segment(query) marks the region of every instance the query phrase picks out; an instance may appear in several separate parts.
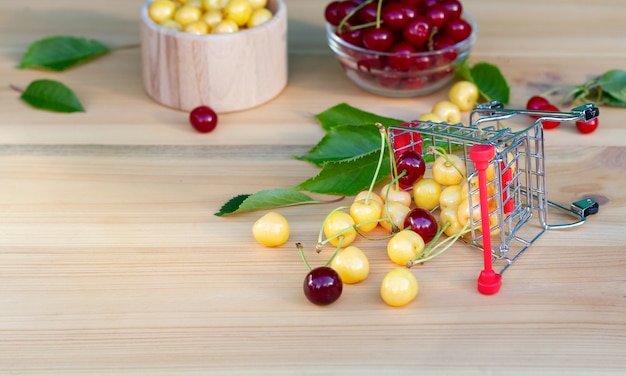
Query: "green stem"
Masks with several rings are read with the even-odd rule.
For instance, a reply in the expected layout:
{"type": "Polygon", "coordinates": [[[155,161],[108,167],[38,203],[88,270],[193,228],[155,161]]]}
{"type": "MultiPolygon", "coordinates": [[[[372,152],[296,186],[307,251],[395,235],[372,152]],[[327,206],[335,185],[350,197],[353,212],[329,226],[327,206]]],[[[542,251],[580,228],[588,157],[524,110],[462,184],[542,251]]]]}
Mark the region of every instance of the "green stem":
{"type": "Polygon", "coordinates": [[[390,215],[388,203],[389,201],[389,193],[394,182],[396,186],[396,190],[400,190],[398,182],[401,177],[405,175],[406,171],[407,170],[403,170],[401,174],[396,177],[387,185],[387,189],[385,193],[385,207],[386,219],[390,222],[391,226],[391,234],[392,234],[396,233],[399,229],[393,221],[393,220],[390,215]]]}
{"type": "Polygon", "coordinates": [[[444,225],[439,228],[435,236],[428,245],[416,258],[416,259],[420,259],[424,257],[428,257],[434,248],[438,245],[437,243],[439,239],[444,232],[446,228],[450,226],[450,222],[446,222],[444,225]]]}
{"type": "Polygon", "coordinates": [[[303,247],[301,243],[297,242],[296,245],[296,246],[303,261],[309,271],[313,269],[312,268],[308,262],[304,254],[303,247]]]}
{"type": "Polygon", "coordinates": [[[381,140],[380,153],[378,163],[371,182],[369,188],[366,198],[365,203],[369,205],[369,199],[371,194],[378,179],[378,175],[379,175],[382,164],[384,158],[385,150],[386,131],[384,126],[379,123],[375,123],[378,128],[381,136],[381,140]]]}
{"type": "Polygon", "coordinates": [[[338,30],[341,30],[348,19],[349,19],[364,7],[376,0],[367,0],[357,6],[344,17],[340,22],[337,27],[338,30]]]}
{"type": "Polygon", "coordinates": [[[455,169],[462,177],[464,179],[466,178],[465,174],[462,172],[456,164],[452,162],[448,156],[448,152],[442,147],[438,146],[434,147],[431,147],[431,149],[432,153],[438,156],[440,156],[444,158],[448,164],[455,168],[455,169]]]}
{"type": "Polygon", "coordinates": [[[329,266],[334,258],[335,258],[341,248],[344,238],[343,236],[339,238],[338,244],[335,250],[331,256],[327,261],[324,266],[329,266]]]}
{"type": "Polygon", "coordinates": [[[395,158],[395,154],[388,134],[386,130],[384,134],[385,136],[385,140],[387,144],[387,148],[391,165],[392,172],[392,176],[396,176],[395,182],[396,190],[400,189],[398,172],[397,167],[397,163],[395,158]]]}
{"type": "Polygon", "coordinates": [[[376,28],[380,28],[381,20],[381,12],[383,0],[379,0],[378,2],[377,11],[376,24],[376,28]]]}
{"type": "Polygon", "coordinates": [[[329,213],[325,218],[320,228],[318,235],[318,253],[321,249],[321,245],[322,247],[326,242],[322,241],[323,237],[323,233],[325,224],[333,213],[340,210],[349,209],[349,206],[342,206],[336,208],[329,213]]]}
{"type": "Polygon", "coordinates": [[[131,44],[127,45],[123,45],[115,47],[110,47],[110,50],[111,52],[120,50],[129,49],[135,49],[140,47],[142,45],[140,44],[131,44]]]}
{"type": "Polygon", "coordinates": [[[463,235],[469,232],[469,226],[471,221],[468,221],[464,226],[458,233],[451,237],[447,238],[437,244],[436,241],[450,224],[450,222],[446,222],[442,227],[443,229],[439,231],[435,238],[424,251],[413,260],[412,260],[407,263],[407,267],[410,268],[416,264],[425,262],[435,258],[443,253],[447,250],[463,235]],[[443,245],[448,242],[451,244],[448,244],[437,252],[436,253],[432,253],[435,249],[443,245]]]}

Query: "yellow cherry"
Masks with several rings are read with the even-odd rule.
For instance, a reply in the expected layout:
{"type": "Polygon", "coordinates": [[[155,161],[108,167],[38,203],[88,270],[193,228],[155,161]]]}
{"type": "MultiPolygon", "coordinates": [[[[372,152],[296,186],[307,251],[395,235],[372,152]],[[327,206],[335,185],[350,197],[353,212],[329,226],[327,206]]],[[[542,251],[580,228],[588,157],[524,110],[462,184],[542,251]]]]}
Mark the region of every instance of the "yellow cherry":
{"type": "Polygon", "coordinates": [[[342,282],[349,284],[352,284],[360,282],[367,278],[369,274],[370,267],[368,258],[362,250],[354,246],[350,246],[341,250],[340,250],[331,262],[330,267],[336,271],[341,278],[342,282]]]}
{"type": "Polygon", "coordinates": [[[448,95],[451,102],[458,106],[459,110],[464,112],[472,110],[477,104],[479,96],[479,91],[476,85],[469,81],[457,81],[450,89],[448,95]]]}

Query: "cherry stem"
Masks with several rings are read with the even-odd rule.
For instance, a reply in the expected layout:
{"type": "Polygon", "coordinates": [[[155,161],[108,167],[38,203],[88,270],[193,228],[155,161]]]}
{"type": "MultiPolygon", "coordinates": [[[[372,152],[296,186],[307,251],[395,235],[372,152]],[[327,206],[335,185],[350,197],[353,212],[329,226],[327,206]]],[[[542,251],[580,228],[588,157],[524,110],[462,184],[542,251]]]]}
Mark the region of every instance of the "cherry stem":
{"type": "Polygon", "coordinates": [[[338,244],[335,250],[324,266],[329,266],[332,261],[336,256],[340,250],[343,242],[344,238],[342,235],[338,240],[338,244]]]}
{"type": "Polygon", "coordinates": [[[111,48],[111,51],[114,51],[126,49],[133,49],[138,48],[142,45],[140,44],[131,44],[127,45],[123,45],[111,48]]]}
{"type": "MultiPolygon", "coordinates": [[[[304,253],[303,246],[300,242],[296,242],[296,246],[301,257],[301,258],[308,269],[309,271],[313,270],[307,259],[304,253]]],[[[332,261],[338,253],[341,248],[342,243],[344,238],[340,236],[339,240],[338,245],[334,252],[324,265],[325,266],[329,266],[332,261]]]]}
{"type": "Polygon", "coordinates": [[[380,153],[378,163],[371,182],[369,188],[365,201],[365,205],[369,204],[369,200],[372,192],[375,185],[378,180],[378,178],[384,157],[385,147],[386,135],[386,131],[384,126],[379,123],[375,123],[378,128],[381,136],[381,140],[380,153]]]}
{"type": "MultiPolygon", "coordinates": [[[[358,5],[352,10],[341,20],[337,26],[337,30],[341,30],[346,22],[360,10],[370,3],[371,3],[376,0],[368,0],[358,5]]],[[[352,27],[349,29],[353,29],[352,27]]]]}
{"type": "Polygon", "coordinates": [[[380,28],[381,20],[381,12],[383,0],[378,0],[377,10],[376,23],[376,28],[380,28]]]}
{"type": "Polygon", "coordinates": [[[396,186],[396,190],[399,190],[399,186],[398,182],[401,177],[404,176],[407,171],[403,170],[401,174],[396,177],[387,185],[387,189],[385,193],[385,206],[386,220],[390,221],[391,227],[391,233],[393,234],[399,231],[399,229],[395,223],[393,221],[390,214],[389,209],[388,202],[389,204],[389,193],[394,182],[396,186]]]}
{"type": "MultiPolygon", "coordinates": [[[[395,182],[396,190],[400,189],[399,183],[399,179],[397,167],[397,162],[395,158],[395,154],[388,134],[388,130],[386,130],[384,134],[385,140],[387,144],[387,148],[391,165],[393,176],[396,176],[395,182]]],[[[403,175],[405,171],[406,170],[403,170],[403,175]]]]}
{"type": "Polygon", "coordinates": [[[20,93],[23,93],[23,89],[20,88],[15,85],[11,84],[9,86],[11,89],[16,91],[20,93]]]}
{"type": "Polygon", "coordinates": [[[469,227],[470,221],[468,221],[460,231],[453,236],[445,239],[438,243],[436,243],[439,238],[446,228],[451,225],[448,220],[442,227],[433,240],[425,250],[413,260],[412,260],[407,263],[407,267],[410,268],[416,264],[425,262],[431,260],[440,255],[450,248],[461,236],[469,232],[469,227]],[[449,242],[448,244],[437,252],[436,253],[432,253],[435,249],[449,242]]]}
{"type": "MultiPolygon", "coordinates": [[[[318,244],[316,248],[318,249],[318,253],[326,242],[328,242],[328,238],[326,241],[323,241],[323,231],[326,223],[329,219],[331,215],[337,211],[345,209],[349,209],[349,207],[347,206],[342,206],[336,208],[329,213],[325,218],[320,228],[318,236],[318,244]]],[[[345,230],[336,235],[345,233],[345,230]]],[[[348,227],[349,230],[352,227],[348,227]]]]}
{"type": "Polygon", "coordinates": [[[310,272],[312,269],[312,268],[308,262],[304,254],[303,247],[301,243],[297,241],[296,246],[301,257],[304,263],[310,272]]]}

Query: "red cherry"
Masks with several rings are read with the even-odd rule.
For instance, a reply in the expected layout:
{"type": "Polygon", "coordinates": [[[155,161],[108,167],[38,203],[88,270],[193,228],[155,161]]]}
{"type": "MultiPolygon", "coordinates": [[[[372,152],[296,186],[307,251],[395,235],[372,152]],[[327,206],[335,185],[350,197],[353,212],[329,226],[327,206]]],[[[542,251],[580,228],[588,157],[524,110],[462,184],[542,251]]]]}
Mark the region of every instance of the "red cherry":
{"type": "MultiPolygon", "coordinates": [[[[561,122],[555,121],[542,121],[543,128],[546,129],[553,129],[559,126],[561,122]]],[[[551,104],[541,106],[540,110],[543,111],[554,112],[558,112],[559,110],[557,107],[551,104]]]]}
{"type": "Polygon", "coordinates": [[[398,30],[402,29],[409,19],[408,18],[405,12],[405,6],[399,3],[390,3],[381,8],[381,18],[383,21],[385,26],[391,30],[398,30]]]}
{"type": "Polygon", "coordinates": [[[426,9],[424,16],[429,20],[432,27],[438,29],[442,27],[446,22],[448,18],[448,14],[446,9],[440,4],[436,4],[426,9]]]}
{"type": "Polygon", "coordinates": [[[330,3],[326,6],[324,16],[325,14],[325,20],[331,24],[331,25],[336,26],[340,23],[341,20],[338,15],[338,8],[341,1],[337,0],[330,3]]]}
{"type": "Polygon", "coordinates": [[[429,39],[431,32],[431,26],[429,22],[425,17],[421,16],[416,16],[413,20],[408,23],[402,30],[402,35],[405,41],[411,43],[414,47],[419,48],[423,47],[429,39]]]}
{"type": "Polygon", "coordinates": [[[526,107],[526,109],[531,110],[538,110],[542,107],[550,104],[548,100],[541,96],[532,96],[528,101],[526,107]]]}
{"type": "Polygon", "coordinates": [[[364,30],[362,36],[362,43],[365,48],[377,51],[383,52],[388,50],[392,45],[394,41],[393,39],[393,35],[390,30],[386,28],[381,26],[382,27],[371,27],[364,30]]]}
{"type": "Polygon", "coordinates": [[[362,35],[363,29],[345,29],[347,30],[338,31],[337,34],[341,39],[350,44],[359,47],[363,47],[362,40],[362,35]]]}
{"type": "Polygon", "coordinates": [[[437,221],[430,212],[422,208],[414,208],[406,215],[404,223],[405,228],[409,228],[421,236],[425,243],[429,242],[436,236],[438,229],[437,221]]]}
{"type": "MultiPolygon", "coordinates": [[[[344,20],[344,18],[354,10],[358,5],[357,1],[349,0],[342,0],[338,6],[337,11],[337,16],[340,21],[344,20]]],[[[358,12],[351,16],[345,21],[349,24],[356,24],[358,21],[358,12]]]]}
{"type": "Polygon", "coordinates": [[[575,123],[577,128],[580,133],[584,134],[588,134],[594,132],[597,128],[599,124],[599,121],[597,117],[587,121],[579,121],[575,123]]]}
{"type": "Polygon", "coordinates": [[[438,54],[437,59],[441,65],[452,62],[456,59],[458,55],[458,51],[455,49],[448,49],[456,44],[454,40],[448,36],[438,33],[433,36],[433,51],[440,51],[446,49],[446,51],[438,54]]]}
{"type": "Polygon", "coordinates": [[[457,43],[467,39],[471,35],[472,31],[472,26],[466,21],[462,19],[458,19],[454,20],[451,20],[446,23],[444,27],[444,34],[448,36],[453,39],[457,43]]]}
{"type": "Polygon", "coordinates": [[[378,10],[378,6],[377,2],[373,2],[366,5],[360,10],[358,12],[358,18],[361,24],[369,23],[371,22],[375,22],[377,18],[378,10]]]}
{"type": "Polygon", "coordinates": [[[208,133],[212,131],[217,125],[218,117],[215,111],[211,108],[207,106],[199,106],[192,110],[189,115],[189,121],[191,125],[195,128],[197,132],[202,133],[208,133]]]}
{"type": "Polygon", "coordinates": [[[333,303],[342,295],[343,283],[338,273],[330,267],[323,266],[311,270],[306,276],[303,283],[303,290],[306,297],[309,301],[317,305],[327,305],[333,303]]]}
{"type": "Polygon", "coordinates": [[[398,179],[401,186],[406,187],[411,186],[416,182],[422,178],[425,173],[426,168],[426,164],[420,152],[411,150],[403,153],[397,158],[396,165],[398,174],[400,174],[404,171],[406,171],[405,175],[404,175],[398,179]]]}
{"type": "Polygon", "coordinates": [[[385,66],[382,73],[378,76],[377,75],[377,80],[380,85],[390,88],[397,88],[400,84],[402,79],[398,75],[396,70],[389,66],[385,66]]]}
{"type": "Polygon", "coordinates": [[[415,57],[410,55],[416,52],[414,47],[410,44],[406,42],[399,42],[391,47],[387,52],[395,54],[387,57],[387,62],[389,66],[395,69],[405,71],[409,70],[413,66],[415,65],[415,57]]]}
{"type": "Polygon", "coordinates": [[[440,4],[447,12],[448,18],[448,20],[459,19],[461,16],[463,9],[462,3],[457,0],[444,0],[440,2],[440,4]]]}

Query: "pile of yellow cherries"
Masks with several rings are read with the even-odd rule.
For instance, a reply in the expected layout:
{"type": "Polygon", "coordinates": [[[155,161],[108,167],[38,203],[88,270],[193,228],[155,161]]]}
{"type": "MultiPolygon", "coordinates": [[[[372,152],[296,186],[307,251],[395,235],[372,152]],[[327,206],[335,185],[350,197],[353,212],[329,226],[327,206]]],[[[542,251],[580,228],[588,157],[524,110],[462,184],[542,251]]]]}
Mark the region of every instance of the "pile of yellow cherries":
{"type": "Polygon", "coordinates": [[[154,22],[166,28],[198,35],[231,33],[261,25],[271,19],[273,14],[267,7],[267,0],[156,0],[148,5],[148,14],[154,22]]]}

